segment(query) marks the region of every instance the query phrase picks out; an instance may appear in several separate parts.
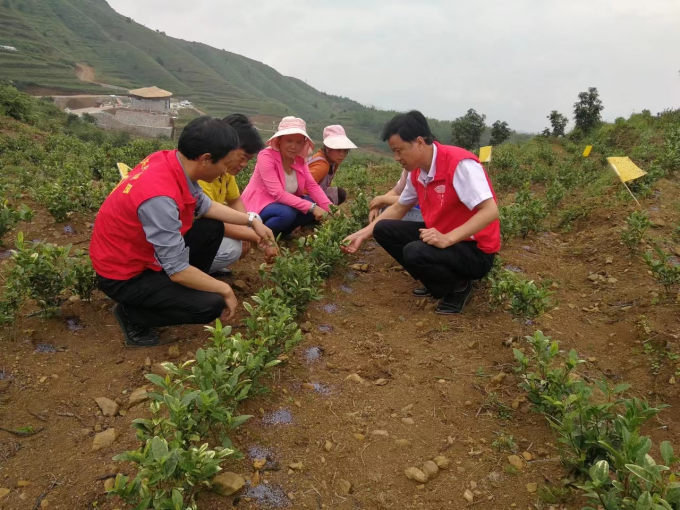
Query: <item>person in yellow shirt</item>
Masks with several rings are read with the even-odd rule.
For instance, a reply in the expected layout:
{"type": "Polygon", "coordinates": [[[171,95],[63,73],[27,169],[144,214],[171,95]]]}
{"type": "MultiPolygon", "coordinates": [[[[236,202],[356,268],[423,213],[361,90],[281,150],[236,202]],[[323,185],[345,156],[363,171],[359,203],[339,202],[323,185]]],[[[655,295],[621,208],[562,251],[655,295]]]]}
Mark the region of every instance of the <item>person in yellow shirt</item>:
{"type": "MultiPolygon", "coordinates": [[[[252,124],[247,117],[241,114],[232,114],[222,120],[231,126],[237,133],[240,143],[238,163],[211,183],[198,181],[203,190],[212,200],[230,207],[240,212],[247,213],[246,209],[240,197],[240,192],[235,176],[239,174],[264,146],[263,142],[257,129],[252,124]]],[[[251,250],[251,243],[258,244],[265,252],[265,258],[268,262],[276,253],[276,249],[261,243],[259,238],[252,229],[244,226],[225,224],[225,236],[210,269],[210,274],[218,276],[225,276],[231,274],[230,267],[251,250]]]]}

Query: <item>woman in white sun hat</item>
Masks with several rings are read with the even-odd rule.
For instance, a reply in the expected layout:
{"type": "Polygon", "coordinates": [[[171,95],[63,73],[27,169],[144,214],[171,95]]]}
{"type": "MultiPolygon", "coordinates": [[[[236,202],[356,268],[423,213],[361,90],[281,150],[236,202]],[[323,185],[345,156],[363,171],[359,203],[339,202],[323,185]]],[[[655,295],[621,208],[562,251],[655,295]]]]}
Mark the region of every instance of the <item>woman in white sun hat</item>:
{"type": "Polygon", "coordinates": [[[247,210],[258,213],[264,223],[277,235],[281,233],[288,234],[298,227],[304,226],[315,221],[322,221],[329,209],[330,201],[311,175],[305,157],[313,150],[314,144],[306,132],[306,124],[301,118],[285,117],[280,123],[276,134],[266,142],[267,148],[259,152],[254,172],[242,195],[242,200],[247,210]]]}
{"type": "Polygon", "coordinates": [[[331,186],[332,181],[337,173],[339,167],[348,154],[350,149],[356,149],[357,147],[346,135],[344,128],[339,125],[332,125],[325,128],[323,134],[323,147],[315,154],[310,159],[308,163],[312,176],[334,205],[339,205],[345,201],[347,196],[346,192],[343,188],[331,186]]]}

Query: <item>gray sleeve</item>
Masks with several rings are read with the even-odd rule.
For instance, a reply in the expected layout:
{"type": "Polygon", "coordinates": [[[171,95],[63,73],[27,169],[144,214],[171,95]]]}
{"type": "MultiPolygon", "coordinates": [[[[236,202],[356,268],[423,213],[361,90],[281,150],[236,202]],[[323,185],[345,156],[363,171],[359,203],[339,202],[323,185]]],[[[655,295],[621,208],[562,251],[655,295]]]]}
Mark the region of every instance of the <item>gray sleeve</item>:
{"type": "Polygon", "coordinates": [[[189,251],[180,232],[181,224],[179,217],[179,210],[174,200],[165,196],[158,196],[144,201],[138,208],[138,217],[141,222],[147,239],[154,247],[156,258],[168,275],[172,275],[189,267],[189,251]]]}
{"type": "Polygon", "coordinates": [[[206,195],[202,189],[199,184],[195,184],[192,188],[192,195],[196,201],[195,217],[199,217],[206,214],[210,208],[212,204],[212,200],[206,195]]]}

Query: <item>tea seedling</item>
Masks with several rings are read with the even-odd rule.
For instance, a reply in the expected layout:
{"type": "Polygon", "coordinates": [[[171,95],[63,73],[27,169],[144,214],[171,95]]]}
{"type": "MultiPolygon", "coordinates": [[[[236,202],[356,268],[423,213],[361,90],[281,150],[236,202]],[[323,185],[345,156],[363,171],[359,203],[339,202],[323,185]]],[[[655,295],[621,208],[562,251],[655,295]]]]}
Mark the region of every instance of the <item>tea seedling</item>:
{"type": "Polygon", "coordinates": [[[654,249],[656,257],[650,252],[645,253],[643,257],[653,276],[664,288],[667,297],[670,297],[674,289],[680,282],[680,266],[670,255],[661,248],[655,245],[654,249]]]}
{"type": "Polygon", "coordinates": [[[651,225],[651,222],[646,212],[634,211],[626,218],[626,227],[621,234],[621,238],[624,243],[632,253],[636,252],[640,243],[643,239],[648,229],[651,225]]]}

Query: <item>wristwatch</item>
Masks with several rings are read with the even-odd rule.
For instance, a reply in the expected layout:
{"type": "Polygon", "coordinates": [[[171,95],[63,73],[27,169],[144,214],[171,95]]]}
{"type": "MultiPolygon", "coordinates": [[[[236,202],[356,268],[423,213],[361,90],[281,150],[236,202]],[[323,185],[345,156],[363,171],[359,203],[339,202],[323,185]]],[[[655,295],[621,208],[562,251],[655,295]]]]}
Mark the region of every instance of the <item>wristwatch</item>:
{"type": "Polygon", "coordinates": [[[249,212],[248,215],[248,219],[247,226],[251,228],[252,228],[252,224],[253,220],[257,218],[257,214],[253,212],[249,212]]]}
{"type": "Polygon", "coordinates": [[[309,209],[308,212],[308,213],[312,213],[316,207],[317,205],[316,203],[312,203],[312,204],[309,209]]]}

